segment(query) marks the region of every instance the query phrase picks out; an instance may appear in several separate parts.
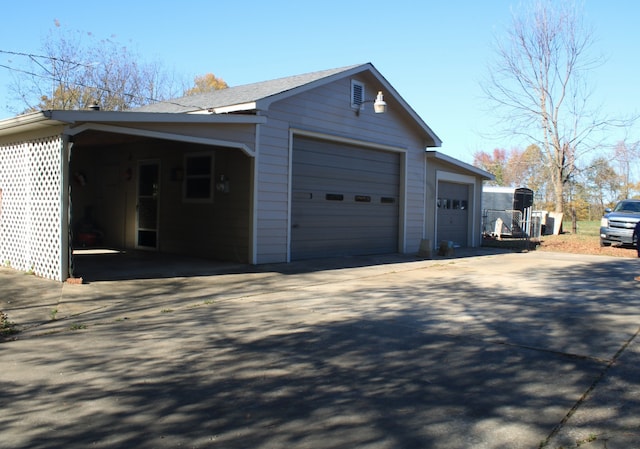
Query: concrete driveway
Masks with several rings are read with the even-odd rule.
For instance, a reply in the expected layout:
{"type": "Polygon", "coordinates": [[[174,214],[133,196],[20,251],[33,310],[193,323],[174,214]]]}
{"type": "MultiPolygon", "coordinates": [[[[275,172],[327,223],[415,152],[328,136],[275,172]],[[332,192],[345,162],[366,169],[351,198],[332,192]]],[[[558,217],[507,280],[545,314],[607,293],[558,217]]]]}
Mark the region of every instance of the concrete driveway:
{"type": "Polygon", "coordinates": [[[60,284],[0,268],[0,307],[23,331],[1,344],[0,448],[338,448],[587,448],[627,449],[640,447],[640,283],[633,278],[640,274],[639,260],[541,252],[515,253],[482,250],[447,259],[419,260],[398,257],[359,258],[262,267],[212,267],[196,275],[185,270],[165,279],[130,272],[119,280],[102,280],[96,275],[83,285],[60,284]]]}

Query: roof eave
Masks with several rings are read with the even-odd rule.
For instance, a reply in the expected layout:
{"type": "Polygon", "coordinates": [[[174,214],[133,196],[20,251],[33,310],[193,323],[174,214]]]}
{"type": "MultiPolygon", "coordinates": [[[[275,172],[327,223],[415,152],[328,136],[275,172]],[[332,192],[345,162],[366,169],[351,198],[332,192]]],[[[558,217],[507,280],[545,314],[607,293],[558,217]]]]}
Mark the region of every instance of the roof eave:
{"type": "Polygon", "coordinates": [[[489,181],[496,180],[494,175],[479,168],[434,150],[426,150],[426,157],[431,158],[441,161],[457,166],[464,169],[485,180],[489,181]]]}
{"type": "Polygon", "coordinates": [[[50,114],[47,113],[50,111],[42,111],[16,116],[8,119],[0,120],[0,136],[4,136],[24,132],[41,129],[46,127],[63,125],[66,123],[55,120],[51,120],[50,114]]]}
{"type": "Polygon", "coordinates": [[[156,123],[189,124],[257,124],[266,123],[266,117],[249,114],[245,115],[239,114],[216,114],[210,113],[202,114],[163,113],[108,111],[86,111],[48,110],[22,115],[0,121],[0,136],[7,136],[15,134],[41,130],[51,126],[71,125],[90,122],[103,123],[156,123]]]}
{"type": "Polygon", "coordinates": [[[103,123],[120,122],[137,123],[170,123],[174,124],[221,123],[241,123],[248,124],[265,123],[266,118],[256,116],[251,114],[243,115],[240,114],[230,115],[210,113],[162,113],[146,112],[114,111],[52,111],[51,119],[62,121],[66,123],[100,122],[103,123]]]}

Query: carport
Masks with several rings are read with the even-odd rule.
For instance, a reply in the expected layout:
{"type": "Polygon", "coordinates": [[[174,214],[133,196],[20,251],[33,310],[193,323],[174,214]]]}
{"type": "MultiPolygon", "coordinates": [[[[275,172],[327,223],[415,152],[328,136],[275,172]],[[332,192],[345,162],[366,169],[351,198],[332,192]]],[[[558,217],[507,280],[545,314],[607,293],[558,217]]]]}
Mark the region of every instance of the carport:
{"type": "Polygon", "coordinates": [[[214,141],[210,144],[89,130],[75,135],[70,161],[71,185],[71,223],[74,248],[100,245],[110,248],[147,250],[247,263],[249,258],[251,203],[251,174],[252,158],[247,153],[214,141]]]}
{"type": "Polygon", "coordinates": [[[3,121],[5,135],[25,141],[6,145],[3,162],[4,209],[2,219],[3,229],[11,231],[2,236],[4,258],[18,269],[30,269],[42,276],[62,280],[73,274],[74,265],[72,249],[98,246],[121,250],[147,250],[245,263],[253,261],[254,235],[253,218],[255,145],[255,127],[266,120],[256,116],[143,113],[100,111],[46,111],[3,121]]]}

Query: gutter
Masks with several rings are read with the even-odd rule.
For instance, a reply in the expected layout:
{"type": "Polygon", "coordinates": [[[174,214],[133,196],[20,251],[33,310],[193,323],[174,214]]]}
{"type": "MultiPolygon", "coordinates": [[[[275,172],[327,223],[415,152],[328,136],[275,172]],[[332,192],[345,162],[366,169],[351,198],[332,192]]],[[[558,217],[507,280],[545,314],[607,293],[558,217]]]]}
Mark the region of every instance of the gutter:
{"type": "Polygon", "coordinates": [[[266,116],[235,114],[201,114],[130,112],[120,111],[102,111],[80,110],[76,111],[66,110],[48,110],[18,116],[0,121],[0,137],[9,136],[15,134],[40,130],[61,125],[78,125],[86,123],[107,124],[111,123],[128,124],[152,123],[193,124],[265,124],[267,120],[266,116]]]}

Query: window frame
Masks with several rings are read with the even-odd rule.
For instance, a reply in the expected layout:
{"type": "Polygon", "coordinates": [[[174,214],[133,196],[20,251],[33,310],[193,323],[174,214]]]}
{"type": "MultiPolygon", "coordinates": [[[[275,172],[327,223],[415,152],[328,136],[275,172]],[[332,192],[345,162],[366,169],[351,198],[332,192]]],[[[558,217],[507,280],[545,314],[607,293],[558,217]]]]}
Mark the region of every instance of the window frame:
{"type": "Polygon", "coordinates": [[[184,174],[182,186],[182,198],[184,203],[211,203],[214,201],[215,185],[215,174],[214,169],[215,167],[214,152],[195,152],[193,153],[186,153],[183,158],[184,174]],[[208,192],[207,196],[190,196],[189,187],[189,182],[196,180],[204,180],[208,178],[208,192]],[[189,167],[190,169],[189,159],[204,158],[209,158],[209,173],[190,173],[189,167]]]}

